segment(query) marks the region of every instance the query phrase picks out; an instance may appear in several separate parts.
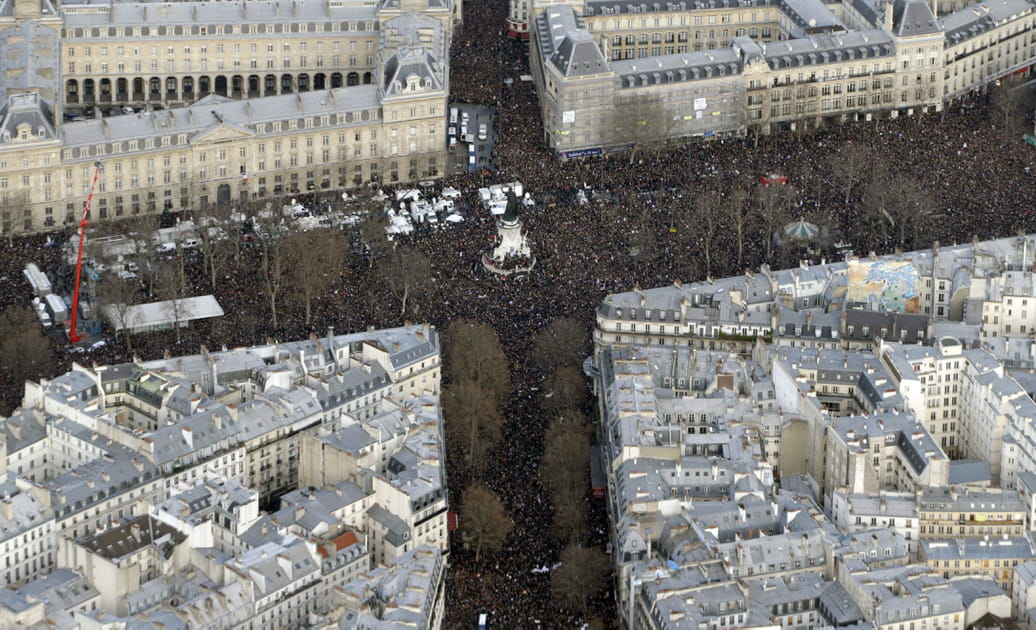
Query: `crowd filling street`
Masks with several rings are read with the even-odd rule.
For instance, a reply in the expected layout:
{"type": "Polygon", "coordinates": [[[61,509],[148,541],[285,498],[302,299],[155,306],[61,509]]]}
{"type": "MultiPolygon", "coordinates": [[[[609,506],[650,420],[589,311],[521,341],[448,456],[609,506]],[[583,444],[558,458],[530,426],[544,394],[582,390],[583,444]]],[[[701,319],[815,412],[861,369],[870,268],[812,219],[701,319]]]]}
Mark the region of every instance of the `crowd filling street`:
{"type": "MultiPolygon", "coordinates": [[[[550,575],[532,569],[556,563],[561,546],[551,535],[551,506],[536,478],[548,416],[539,409],[535,390],[545,377],[527,361],[532,333],[563,316],[592,324],[595,305],[608,293],[737,273],[760,264],[793,264],[807,249],[776,246],[758,218],[750,217],[741,264],[732,254],[736,231],[726,228],[713,235],[711,262],[702,257],[702,234],[673,219],[703,191],[745,185],[750,195],[758,193],[760,173],[781,172],[795,194],[780,226],[800,216],[864,254],[875,246],[872,233],[862,233],[866,219],[858,190],[848,204],[833,175],[840,150],[853,143],[866,146],[872,161],[866,170],[885,169],[897,180],[912,180],[929,195],[935,211],[910,245],[924,249],[937,240],[947,243],[1036,231],[1036,150],[1016,139],[1005,139],[984,97],[943,112],[868,123],[828,124],[810,132],[644,148],[634,154],[561,162],[544,143],[533,84],[518,79],[527,72],[524,43],[510,40],[491,24],[505,28],[505,1],[465,3],[465,24],[456,36],[451,61],[451,101],[496,107],[494,166],[474,173],[448,174],[441,183],[463,191],[461,205],[468,219],[445,230],[398,236],[393,245],[424,254],[431,264],[430,282],[415,288],[404,315],[397,299],[363,256],[350,252],[307,325],[301,308],[286,298],[278,329],[271,328],[268,302],[256,267],[261,248],[246,248],[215,293],[226,314],[223,320],[192,326],[178,346],[172,332],[141,336],[135,352],[145,357],[193,352],[203,343],[213,347],[256,344],[266,338],[299,339],[332,326],[339,332],[398,325],[404,320],[429,321],[443,331],[457,318],[475,319],[495,328],[509,357],[514,391],[505,409],[505,436],[482,481],[501,496],[516,524],[503,551],[476,559],[455,537],[450,556],[446,628],[473,627],[479,612],[489,612],[494,628],[572,628],[584,623],[580,615],[560,610],[550,595],[550,575]],[[521,212],[537,266],[528,278],[518,280],[489,277],[478,263],[496,235],[493,219],[478,203],[478,187],[520,180],[536,202],[521,212]],[[589,203],[576,202],[579,190],[590,196],[589,203]]],[[[0,265],[0,307],[27,304],[32,297],[20,272],[27,261],[49,270],[59,266],[60,249],[44,247],[45,236],[6,241],[0,265]]],[[[124,344],[111,342],[84,357],[59,349],[63,371],[72,359],[107,363],[130,359],[124,344]]],[[[602,507],[587,499],[593,544],[604,547],[606,526],[602,507]]],[[[200,260],[187,265],[198,294],[210,293],[200,260]]],[[[456,501],[470,480],[451,468],[448,472],[452,500],[456,501]]],[[[600,618],[609,623],[617,614],[604,592],[594,603],[600,618]]],[[[8,405],[22,388],[9,382],[4,391],[8,405]]],[[[886,251],[903,243],[885,242],[886,251]]]]}

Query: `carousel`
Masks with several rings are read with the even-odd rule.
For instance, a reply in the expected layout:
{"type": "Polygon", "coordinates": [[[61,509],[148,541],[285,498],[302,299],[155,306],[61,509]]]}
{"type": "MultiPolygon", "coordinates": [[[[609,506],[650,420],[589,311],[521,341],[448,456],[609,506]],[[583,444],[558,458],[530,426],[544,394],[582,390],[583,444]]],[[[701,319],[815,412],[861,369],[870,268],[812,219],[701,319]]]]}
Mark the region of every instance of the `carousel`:
{"type": "Polygon", "coordinates": [[[815,240],[819,232],[819,228],[815,225],[806,221],[802,217],[784,227],[784,232],[785,240],[790,241],[809,242],[815,240]]]}

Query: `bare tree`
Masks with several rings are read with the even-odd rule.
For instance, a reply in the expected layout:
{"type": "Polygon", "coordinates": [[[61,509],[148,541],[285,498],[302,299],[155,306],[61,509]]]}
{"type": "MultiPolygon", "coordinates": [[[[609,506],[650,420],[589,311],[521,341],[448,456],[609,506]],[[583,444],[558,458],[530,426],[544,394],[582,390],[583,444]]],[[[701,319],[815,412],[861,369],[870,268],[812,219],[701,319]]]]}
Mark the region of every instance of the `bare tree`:
{"type": "Polygon", "coordinates": [[[182,340],[182,333],[181,324],[185,322],[190,315],[189,304],[185,301],[188,295],[179,266],[162,266],[158,277],[157,284],[159,296],[165,303],[165,312],[173,321],[176,337],[176,343],[180,344],[182,340]]]}
{"type": "Polygon", "coordinates": [[[865,144],[854,142],[848,142],[835,153],[831,162],[832,175],[833,179],[841,184],[844,192],[844,206],[848,209],[851,196],[856,187],[865,179],[868,171],[872,168],[874,157],[870,149],[865,144]]]}
{"type": "Polygon", "coordinates": [[[758,210],[759,226],[765,237],[765,257],[767,261],[771,260],[773,253],[774,234],[781,228],[791,215],[791,204],[796,195],[793,188],[787,185],[761,185],[753,188],[755,199],[755,204],[758,210]]]}
{"type": "Polygon", "coordinates": [[[586,504],[582,498],[578,499],[564,497],[554,501],[553,525],[556,538],[565,543],[585,543],[587,539],[589,530],[588,523],[588,512],[586,504]]]}
{"type": "Polygon", "coordinates": [[[0,391],[5,397],[0,406],[0,414],[5,414],[19,402],[25,380],[50,375],[57,367],[53,346],[49,339],[44,335],[39,321],[30,309],[18,306],[9,306],[0,313],[0,328],[4,333],[0,338],[0,383],[4,384],[0,391]]]}
{"type": "Polygon", "coordinates": [[[446,437],[449,444],[460,450],[470,467],[476,471],[481,469],[486,459],[486,454],[498,444],[502,433],[503,419],[497,407],[497,401],[492,394],[477,383],[469,381],[451,383],[444,391],[441,398],[442,403],[446,437]]]}
{"type": "Polygon", "coordinates": [[[96,294],[103,310],[112,318],[115,329],[116,340],[119,335],[119,329],[123,330],[123,336],[127,351],[133,352],[132,336],[129,331],[132,324],[129,320],[129,314],[132,306],[139,301],[140,294],[139,287],[136,281],[124,280],[110,273],[105,273],[101,278],[96,287],[96,294]]]}
{"type": "Polygon", "coordinates": [[[495,331],[487,325],[469,320],[462,319],[453,321],[447,330],[444,345],[446,349],[445,364],[450,379],[455,382],[473,382],[479,384],[485,390],[491,393],[498,406],[510,392],[511,386],[507,360],[500,341],[495,331]]]}
{"type": "Polygon", "coordinates": [[[400,303],[400,315],[406,315],[408,302],[412,294],[425,288],[431,279],[430,263],[423,253],[405,246],[398,246],[378,261],[378,275],[393,295],[400,303]]]}
{"type": "Polygon", "coordinates": [[[387,239],[386,229],[388,225],[386,218],[382,209],[374,200],[369,199],[357,201],[359,207],[368,209],[357,227],[359,237],[368,254],[368,265],[373,266],[374,262],[381,259],[391,248],[391,244],[387,239]]]}
{"type": "Polygon", "coordinates": [[[895,206],[899,204],[896,180],[885,166],[878,166],[873,171],[864,189],[860,205],[858,237],[865,249],[882,250],[897,244],[897,232],[900,227],[895,206]]]}
{"type": "Polygon", "coordinates": [[[696,239],[695,245],[702,252],[706,275],[710,275],[713,270],[713,262],[714,254],[719,248],[718,240],[720,235],[726,228],[726,214],[724,210],[724,202],[721,193],[709,190],[697,193],[689,204],[682,206],[675,219],[679,226],[682,233],[689,235],[696,239]]]}
{"type": "Polygon", "coordinates": [[[643,264],[651,264],[658,260],[662,250],[657,232],[657,218],[658,210],[652,205],[646,204],[640,213],[629,216],[629,222],[625,229],[629,234],[629,254],[643,264]]]}
{"type": "Polygon", "coordinates": [[[293,288],[302,296],[305,312],[305,324],[311,323],[312,307],[313,301],[330,287],[336,276],[341,261],[347,250],[344,234],[338,230],[320,229],[294,233],[285,238],[292,263],[290,273],[293,288]]]}
{"type": "Polygon", "coordinates": [[[924,239],[935,215],[936,205],[931,195],[914,180],[899,178],[890,183],[890,198],[886,208],[896,246],[906,249],[912,248],[924,239]]]}
{"type": "Polygon", "coordinates": [[[259,215],[256,219],[256,223],[261,233],[262,247],[262,253],[260,261],[260,271],[264,288],[271,312],[271,321],[273,328],[277,328],[279,324],[279,298],[289,277],[291,268],[290,249],[283,235],[285,230],[276,212],[268,211],[259,215]]]}
{"type": "Polygon", "coordinates": [[[752,209],[749,203],[749,194],[746,185],[742,182],[738,182],[726,197],[727,206],[737,244],[737,268],[739,269],[743,266],[746,233],[751,230],[752,209]]]}
{"type": "Polygon", "coordinates": [[[579,413],[568,413],[556,418],[548,428],[544,440],[544,453],[540,467],[540,480],[550,496],[555,513],[555,528],[562,540],[573,542],[585,540],[587,513],[584,500],[588,489],[589,433],[585,420],[579,413]]]}
{"type": "Polygon", "coordinates": [[[1023,132],[1027,113],[1032,110],[1027,103],[1027,95],[1029,88],[1022,80],[1007,77],[1000,80],[991,93],[991,105],[1000,125],[1005,143],[1017,142],[1023,132]]]}
{"type": "Polygon", "coordinates": [[[564,410],[577,410],[586,402],[589,393],[586,379],[581,370],[573,365],[559,366],[545,381],[541,391],[541,405],[544,410],[555,414],[564,410]]]}
{"type": "Polygon", "coordinates": [[[513,522],[497,495],[484,485],[477,483],[468,487],[463,494],[461,510],[461,526],[474,545],[475,553],[475,561],[477,564],[483,550],[493,553],[498,552],[502,547],[513,527],[513,522]]]}
{"type": "MultiPolygon", "coordinates": [[[[655,261],[659,252],[658,244],[656,235],[649,217],[643,216],[634,224],[637,226],[630,236],[631,255],[635,255],[642,263],[649,264],[655,261]]],[[[645,211],[645,215],[649,213],[645,211]]]]}
{"type": "Polygon", "coordinates": [[[621,100],[613,110],[612,119],[614,138],[613,144],[630,144],[629,163],[633,165],[639,150],[658,150],[668,141],[675,128],[675,122],[665,103],[659,97],[637,96],[621,100]]]}
{"type": "Polygon", "coordinates": [[[553,496],[581,498],[586,492],[588,485],[589,440],[590,428],[585,416],[575,411],[567,411],[554,418],[546,430],[544,441],[544,453],[540,470],[544,485],[553,496]]]}
{"type": "Polygon", "coordinates": [[[175,268],[178,274],[181,294],[186,295],[191,291],[188,285],[187,266],[187,259],[190,253],[189,249],[185,248],[182,238],[175,242],[175,248],[172,260],[175,264],[175,268]]]}
{"type": "Polygon", "coordinates": [[[131,217],[122,224],[126,236],[135,242],[135,254],[131,257],[138,267],[138,272],[149,294],[154,295],[161,257],[157,252],[153,242],[159,225],[159,216],[146,213],[131,217]]]}
{"type": "Polygon", "coordinates": [[[223,204],[215,204],[208,207],[197,215],[198,231],[198,248],[204,260],[210,285],[213,291],[217,290],[219,283],[219,277],[229,265],[231,258],[236,258],[237,251],[240,246],[239,226],[230,226],[230,216],[233,211],[229,205],[223,204]]]}
{"type": "Polygon", "coordinates": [[[553,320],[547,326],[536,333],[533,339],[531,357],[535,365],[545,372],[562,365],[579,366],[590,350],[589,333],[587,326],[575,319],[566,317],[553,320]]]}
{"type": "Polygon", "coordinates": [[[590,618],[589,604],[591,599],[599,593],[607,583],[610,566],[607,556],[599,550],[586,548],[575,544],[570,544],[563,549],[560,557],[561,565],[551,574],[551,591],[556,600],[564,607],[570,610],[581,611],[586,619],[590,618]]]}

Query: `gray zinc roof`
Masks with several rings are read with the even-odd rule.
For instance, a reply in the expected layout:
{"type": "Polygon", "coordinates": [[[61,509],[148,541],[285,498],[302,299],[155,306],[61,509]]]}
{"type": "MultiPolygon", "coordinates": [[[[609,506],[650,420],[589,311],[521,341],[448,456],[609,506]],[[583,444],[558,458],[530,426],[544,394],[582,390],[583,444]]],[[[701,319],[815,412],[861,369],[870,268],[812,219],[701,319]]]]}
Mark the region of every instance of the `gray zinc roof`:
{"type": "MultiPolygon", "coordinates": [[[[296,119],[301,117],[331,115],[335,125],[349,124],[353,113],[374,109],[379,106],[378,85],[360,85],[325,90],[267,97],[152,112],[146,117],[143,113],[67,123],[61,127],[66,147],[143,139],[150,137],[187,135],[190,142],[196,142],[223,128],[239,133],[255,135],[257,124],[296,119]]],[[[356,125],[362,121],[357,116],[356,125]]]]}
{"type": "Polygon", "coordinates": [[[53,125],[54,115],[51,105],[43,100],[38,93],[21,93],[10,96],[6,104],[0,105],[0,145],[19,141],[19,129],[27,124],[30,138],[37,141],[42,140],[54,140],[57,136],[53,125]]]}
{"type": "MultiPolygon", "coordinates": [[[[1014,15],[1030,13],[1036,10],[1036,0],[992,0],[977,6],[968,6],[961,10],[941,18],[939,24],[945,32],[945,46],[955,45],[979,35],[994,28],[1004,20],[1014,15]]],[[[996,245],[1000,245],[999,241],[995,241],[996,245]]]]}
{"type": "Polygon", "coordinates": [[[881,30],[853,31],[834,34],[817,34],[802,38],[769,43],[762,46],[771,69],[797,67],[841,62],[846,60],[890,57],[894,55],[895,51],[891,38],[881,30]]]}
{"type": "Polygon", "coordinates": [[[936,20],[927,2],[923,0],[895,0],[893,7],[893,28],[896,35],[900,37],[927,35],[937,33],[942,30],[936,20]]]}
{"type": "Polygon", "coordinates": [[[23,407],[7,419],[0,421],[0,425],[3,429],[3,436],[6,447],[8,453],[13,453],[21,450],[46,438],[47,432],[43,413],[35,408],[27,408],[23,407]]]}
{"type": "Polygon", "coordinates": [[[734,48],[727,48],[626,60],[613,61],[610,66],[620,80],[619,86],[627,88],[737,75],[740,71],[742,64],[740,55],[734,48]]]}
{"type": "Polygon", "coordinates": [[[592,35],[587,31],[581,29],[568,32],[563,40],[559,42],[557,48],[551,58],[552,63],[566,76],[571,77],[584,76],[604,73],[609,71],[608,66],[592,35]]]}
{"type": "Polygon", "coordinates": [[[358,454],[361,450],[370,446],[376,442],[360,424],[352,424],[326,435],[320,435],[319,440],[344,452],[352,454],[358,454]]]}
{"type": "Polygon", "coordinates": [[[383,526],[386,530],[385,539],[391,544],[397,547],[401,547],[405,543],[410,540],[410,529],[404,521],[387,510],[379,504],[375,504],[367,512],[368,516],[383,526]]]}
{"type": "Polygon", "coordinates": [[[383,69],[385,92],[386,96],[405,96],[408,89],[409,82],[416,79],[419,89],[442,90],[444,86],[443,79],[443,66],[428,50],[422,47],[404,47],[396,50],[384,64],[383,69]]]}
{"type": "MultiPolygon", "coordinates": [[[[62,1],[63,17],[66,28],[97,26],[165,26],[171,29],[175,25],[212,24],[289,24],[308,23],[321,24],[338,19],[369,20],[377,27],[377,8],[361,2],[333,2],[329,0],[296,0],[292,3],[269,0],[250,0],[246,3],[197,1],[191,2],[163,2],[152,0],[119,0],[101,3],[93,0],[62,1]]],[[[297,29],[284,29],[295,34],[301,32],[297,29]]],[[[359,30],[365,30],[365,26],[360,26],[359,30]]]]}

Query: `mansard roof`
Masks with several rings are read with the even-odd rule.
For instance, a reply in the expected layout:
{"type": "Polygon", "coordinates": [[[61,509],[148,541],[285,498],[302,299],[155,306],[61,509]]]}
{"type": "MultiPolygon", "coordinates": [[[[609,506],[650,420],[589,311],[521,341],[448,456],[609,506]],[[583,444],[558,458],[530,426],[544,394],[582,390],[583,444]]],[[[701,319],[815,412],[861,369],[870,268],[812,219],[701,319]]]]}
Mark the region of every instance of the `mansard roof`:
{"type": "Polygon", "coordinates": [[[6,103],[0,106],[0,145],[14,144],[21,142],[53,140],[58,138],[53,125],[54,115],[51,106],[37,92],[12,94],[6,103]],[[26,137],[22,135],[22,131],[27,131],[26,137]]]}
{"type": "Polygon", "coordinates": [[[896,0],[893,6],[893,32],[900,37],[927,35],[938,33],[942,30],[930,8],[924,0],[896,0]]]}
{"type": "Polygon", "coordinates": [[[442,73],[442,65],[426,48],[412,47],[402,47],[397,50],[385,61],[383,73],[384,79],[384,93],[386,97],[393,96],[402,96],[411,91],[440,90],[444,89],[444,85],[442,73]],[[411,83],[416,79],[416,87],[411,83]]]}

